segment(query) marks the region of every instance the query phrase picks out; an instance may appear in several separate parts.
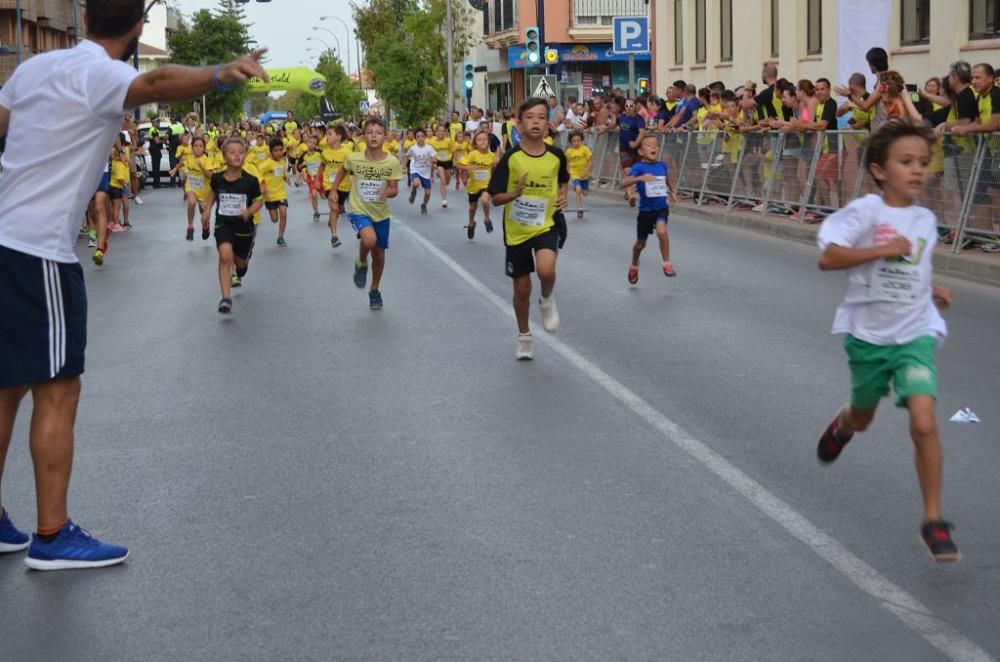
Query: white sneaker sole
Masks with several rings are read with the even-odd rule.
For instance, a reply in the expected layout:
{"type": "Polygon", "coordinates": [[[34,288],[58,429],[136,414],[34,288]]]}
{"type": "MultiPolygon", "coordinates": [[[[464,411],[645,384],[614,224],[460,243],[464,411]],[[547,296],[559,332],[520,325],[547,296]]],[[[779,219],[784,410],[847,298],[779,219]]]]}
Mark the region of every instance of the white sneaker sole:
{"type": "Polygon", "coordinates": [[[50,561],[34,559],[29,556],[25,558],[25,565],[32,570],[45,571],[49,571],[75,569],[91,569],[108,567],[123,563],[130,557],[127,552],[124,557],[99,561],[50,560],[50,561]]]}
{"type": "Polygon", "coordinates": [[[0,543],[0,554],[15,553],[23,551],[27,549],[30,545],[30,541],[21,544],[5,543],[0,543]]]}

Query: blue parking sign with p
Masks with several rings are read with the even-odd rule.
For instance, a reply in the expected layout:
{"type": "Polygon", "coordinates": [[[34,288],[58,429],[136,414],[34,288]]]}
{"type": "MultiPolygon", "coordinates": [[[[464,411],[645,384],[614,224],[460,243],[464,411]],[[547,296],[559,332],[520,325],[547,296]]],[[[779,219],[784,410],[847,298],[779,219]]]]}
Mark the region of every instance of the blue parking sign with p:
{"type": "Polygon", "coordinates": [[[646,17],[614,17],[613,22],[613,51],[617,53],[649,53],[649,44],[648,21],[646,17]]]}

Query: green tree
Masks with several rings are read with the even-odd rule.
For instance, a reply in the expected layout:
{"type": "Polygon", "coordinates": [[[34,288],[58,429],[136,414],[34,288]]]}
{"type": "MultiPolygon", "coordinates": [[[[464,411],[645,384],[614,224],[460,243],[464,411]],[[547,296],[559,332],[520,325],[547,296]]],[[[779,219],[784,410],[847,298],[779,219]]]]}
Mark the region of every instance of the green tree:
{"type": "MultiPolygon", "coordinates": [[[[179,22],[177,29],[168,35],[168,48],[171,53],[170,62],[190,66],[200,66],[213,63],[227,62],[248,52],[247,46],[249,38],[246,25],[236,18],[225,14],[214,14],[207,10],[201,10],[193,15],[190,24],[182,18],[179,22]]],[[[249,94],[244,85],[229,93],[213,92],[206,97],[207,115],[217,119],[238,117],[249,94]]],[[[184,112],[192,108],[192,103],[173,104],[173,112],[184,112]]]]}

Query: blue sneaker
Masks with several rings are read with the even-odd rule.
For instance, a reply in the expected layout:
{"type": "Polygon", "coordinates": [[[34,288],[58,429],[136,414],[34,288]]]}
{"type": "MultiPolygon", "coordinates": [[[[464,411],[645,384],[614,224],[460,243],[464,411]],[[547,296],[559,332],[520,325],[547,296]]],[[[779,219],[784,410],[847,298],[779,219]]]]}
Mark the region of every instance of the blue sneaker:
{"type": "Polygon", "coordinates": [[[278,246],[282,247],[286,247],[287,243],[284,237],[278,237],[276,242],[278,246]]]}
{"type": "Polygon", "coordinates": [[[28,548],[30,541],[29,537],[14,526],[7,513],[4,510],[0,516],[0,554],[20,552],[28,548]]]}
{"type": "Polygon", "coordinates": [[[367,263],[363,264],[356,260],[353,279],[356,286],[360,289],[365,287],[367,279],[368,267],[367,263]]]}
{"type": "Polygon", "coordinates": [[[383,309],[383,301],[381,293],[378,289],[373,289],[369,291],[370,309],[383,309]]]}
{"type": "Polygon", "coordinates": [[[88,532],[69,521],[52,541],[46,543],[40,540],[37,534],[33,534],[31,543],[25,562],[28,567],[35,570],[52,570],[98,568],[119,564],[125,561],[129,554],[127,548],[105,543],[96,539],[88,532]]]}

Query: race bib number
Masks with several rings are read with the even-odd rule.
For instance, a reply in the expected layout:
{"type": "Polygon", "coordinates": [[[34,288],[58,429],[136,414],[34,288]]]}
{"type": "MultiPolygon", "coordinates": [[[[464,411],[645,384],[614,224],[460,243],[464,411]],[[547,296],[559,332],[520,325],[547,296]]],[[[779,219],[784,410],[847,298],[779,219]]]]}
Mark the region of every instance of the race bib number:
{"type": "Polygon", "coordinates": [[[486,170],[476,170],[473,177],[475,181],[485,182],[489,180],[490,176],[490,172],[486,170]]]}
{"type": "Polygon", "coordinates": [[[446,151],[438,151],[436,156],[437,162],[447,161],[451,160],[451,153],[446,151]]]}
{"type": "Polygon", "coordinates": [[[308,162],[307,165],[307,171],[309,175],[314,176],[319,173],[320,163],[318,162],[308,162]]]}
{"type": "Polygon", "coordinates": [[[268,157],[266,153],[260,152],[259,152],[255,155],[257,156],[257,160],[261,162],[265,161],[268,157]]]}
{"type": "Polygon", "coordinates": [[[204,188],[205,182],[204,178],[200,176],[189,174],[188,179],[188,186],[193,190],[199,190],[204,188]]]}
{"type": "Polygon", "coordinates": [[[646,197],[653,198],[667,197],[668,193],[668,190],[666,182],[666,177],[662,176],[657,176],[654,182],[645,182],[645,189],[646,197]]]}
{"type": "Polygon", "coordinates": [[[285,174],[285,166],[278,166],[274,168],[274,176],[278,178],[283,178],[285,174]]]}
{"type": "Polygon", "coordinates": [[[537,227],[543,226],[547,217],[548,200],[544,198],[528,197],[523,196],[513,201],[511,211],[511,218],[518,223],[522,225],[537,227]]]}
{"type": "Polygon", "coordinates": [[[241,217],[245,208],[246,196],[241,194],[227,193],[219,193],[219,205],[218,212],[220,216],[235,217],[241,217]]]}
{"type": "Polygon", "coordinates": [[[381,201],[381,198],[384,182],[380,180],[360,180],[357,185],[359,194],[362,200],[366,202],[376,202],[381,201]]]}
{"type": "Polygon", "coordinates": [[[919,266],[905,263],[888,262],[883,260],[878,263],[871,286],[871,291],[875,298],[881,301],[907,303],[917,301],[921,288],[921,279],[919,266]]]}

